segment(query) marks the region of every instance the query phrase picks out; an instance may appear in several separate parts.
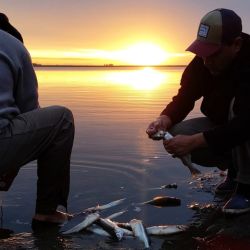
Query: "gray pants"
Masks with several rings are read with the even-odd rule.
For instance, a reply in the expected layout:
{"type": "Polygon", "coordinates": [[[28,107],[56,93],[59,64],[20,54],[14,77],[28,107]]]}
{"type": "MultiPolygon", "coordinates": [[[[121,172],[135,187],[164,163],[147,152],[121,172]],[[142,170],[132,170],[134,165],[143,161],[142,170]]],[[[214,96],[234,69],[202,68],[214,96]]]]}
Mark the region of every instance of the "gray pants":
{"type": "MultiPolygon", "coordinates": [[[[195,150],[191,154],[191,158],[194,163],[204,166],[211,167],[217,167],[223,170],[228,169],[231,173],[231,175],[237,175],[237,181],[246,184],[250,184],[250,142],[238,146],[232,149],[233,150],[222,155],[216,155],[207,147],[195,150]]],[[[202,132],[212,128],[216,126],[206,117],[193,118],[195,119],[186,120],[177,124],[170,129],[170,133],[174,135],[181,134],[186,135],[190,135],[202,132]]]]}
{"type": "Polygon", "coordinates": [[[46,214],[50,214],[54,212],[59,204],[67,208],[67,201],[69,192],[70,174],[70,159],[74,136],[74,124],[72,112],[66,108],[58,106],[53,106],[39,109],[19,115],[12,120],[8,126],[1,130],[0,137],[0,175],[2,179],[2,190],[8,190],[13,179],[21,167],[30,161],[37,160],[37,164],[38,168],[37,173],[38,177],[37,188],[36,213],[46,214]],[[7,188],[3,185],[7,179],[7,188]]]}

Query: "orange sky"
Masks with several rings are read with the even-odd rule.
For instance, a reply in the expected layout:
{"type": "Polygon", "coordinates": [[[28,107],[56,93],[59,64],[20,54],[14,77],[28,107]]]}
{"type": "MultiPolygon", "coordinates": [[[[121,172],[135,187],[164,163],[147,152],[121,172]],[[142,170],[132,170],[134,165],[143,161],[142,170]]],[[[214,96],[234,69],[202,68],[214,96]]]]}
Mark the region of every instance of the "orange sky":
{"type": "Polygon", "coordinates": [[[220,0],[216,1],[180,0],[171,1],[167,0],[83,0],[45,0],[41,1],[35,0],[1,0],[1,11],[8,15],[10,21],[23,35],[25,44],[30,52],[35,63],[58,64],[105,64],[109,63],[120,64],[139,64],[143,62],[148,64],[185,64],[189,62],[193,55],[185,52],[185,48],[192,42],[196,35],[196,31],[201,17],[210,10],[220,7],[233,9],[242,17],[244,32],[250,32],[250,1],[242,0],[220,0]]]}

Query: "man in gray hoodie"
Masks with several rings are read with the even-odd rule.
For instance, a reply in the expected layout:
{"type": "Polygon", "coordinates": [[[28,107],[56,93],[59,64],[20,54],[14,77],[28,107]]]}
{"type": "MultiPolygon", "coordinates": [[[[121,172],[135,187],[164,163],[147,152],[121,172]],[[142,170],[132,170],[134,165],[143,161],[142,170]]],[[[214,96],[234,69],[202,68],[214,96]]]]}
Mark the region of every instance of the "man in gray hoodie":
{"type": "Polygon", "coordinates": [[[33,226],[38,223],[45,224],[52,223],[59,224],[70,218],[69,214],[58,211],[57,208],[60,204],[67,209],[67,200],[69,191],[70,171],[70,159],[74,136],[74,123],[73,116],[70,110],[64,107],[58,106],[53,106],[45,108],[40,108],[38,100],[38,88],[37,79],[34,71],[29,53],[20,41],[11,35],[0,29],[0,160],[0,190],[8,190],[15,176],[21,167],[30,161],[37,160],[38,172],[36,210],[33,219],[33,226]]]}

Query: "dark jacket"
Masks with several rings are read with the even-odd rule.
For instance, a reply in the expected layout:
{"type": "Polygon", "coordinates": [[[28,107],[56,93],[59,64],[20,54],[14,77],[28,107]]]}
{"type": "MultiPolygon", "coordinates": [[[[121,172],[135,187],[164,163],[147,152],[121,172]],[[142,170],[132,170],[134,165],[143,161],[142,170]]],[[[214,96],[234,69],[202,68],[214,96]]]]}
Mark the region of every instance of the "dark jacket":
{"type": "Polygon", "coordinates": [[[203,97],[201,108],[202,113],[217,125],[214,129],[208,131],[204,131],[205,138],[210,148],[217,153],[221,153],[250,140],[250,36],[243,32],[243,46],[231,65],[219,76],[212,76],[203,64],[203,60],[196,56],[186,68],[182,76],[181,82],[181,86],[177,94],[161,113],[169,116],[174,124],[183,120],[194,107],[195,101],[203,97]],[[235,116],[232,120],[228,120],[229,107],[233,96],[235,98],[233,109],[235,116]]]}

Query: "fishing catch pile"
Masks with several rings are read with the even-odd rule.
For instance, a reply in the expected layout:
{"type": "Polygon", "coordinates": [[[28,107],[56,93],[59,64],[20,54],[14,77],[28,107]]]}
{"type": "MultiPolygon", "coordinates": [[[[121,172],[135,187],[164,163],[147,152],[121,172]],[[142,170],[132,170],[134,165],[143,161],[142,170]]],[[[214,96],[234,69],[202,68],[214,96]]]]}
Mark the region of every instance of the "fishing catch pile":
{"type": "MultiPolygon", "coordinates": [[[[112,220],[126,212],[127,211],[121,211],[113,214],[103,219],[100,214],[102,210],[112,207],[116,206],[122,203],[126,199],[120,199],[107,204],[89,208],[80,213],[74,214],[72,219],[66,223],[61,227],[61,233],[64,235],[72,234],[74,233],[89,232],[106,237],[112,238],[118,241],[128,238],[135,238],[142,242],[144,250],[150,248],[150,237],[156,235],[160,236],[176,234],[187,230],[189,226],[183,225],[165,225],[146,227],[144,226],[142,221],[137,219],[133,219],[126,223],[117,222],[117,221],[112,220]]],[[[158,204],[160,200],[166,202],[166,197],[156,199],[158,204]]],[[[143,204],[153,204],[153,199],[150,203],[147,202],[143,204]]]]}

